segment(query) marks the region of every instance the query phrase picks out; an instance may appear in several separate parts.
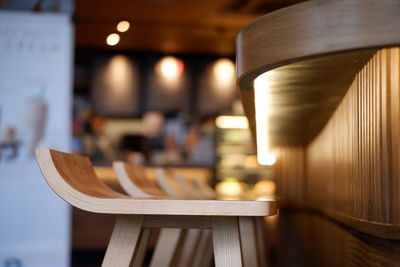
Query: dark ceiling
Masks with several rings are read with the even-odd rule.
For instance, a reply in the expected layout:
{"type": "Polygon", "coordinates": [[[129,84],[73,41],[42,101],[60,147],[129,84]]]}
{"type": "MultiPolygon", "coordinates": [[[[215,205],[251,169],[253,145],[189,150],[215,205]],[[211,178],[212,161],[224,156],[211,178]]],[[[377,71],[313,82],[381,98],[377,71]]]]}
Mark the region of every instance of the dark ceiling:
{"type": "Polygon", "coordinates": [[[302,0],[175,0],[77,0],[74,18],[76,25],[76,43],[78,47],[84,47],[117,50],[140,51],[148,51],[177,54],[188,53],[195,53],[231,56],[235,54],[235,38],[240,29],[258,17],[281,8],[304,1],[302,0]],[[121,20],[128,20],[131,24],[130,30],[121,34],[121,41],[116,46],[108,47],[105,42],[107,35],[116,31],[115,26],[121,20]]]}

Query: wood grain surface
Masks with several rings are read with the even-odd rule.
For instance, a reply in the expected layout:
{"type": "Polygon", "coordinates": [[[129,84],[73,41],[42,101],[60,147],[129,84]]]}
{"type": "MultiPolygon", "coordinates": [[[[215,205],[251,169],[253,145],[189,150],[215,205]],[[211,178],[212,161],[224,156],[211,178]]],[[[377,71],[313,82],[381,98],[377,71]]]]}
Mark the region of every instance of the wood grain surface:
{"type": "Polygon", "coordinates": [[[399,107],[400,99],[399,94],[400,82],[399,78],[400,58],[400,48],[381,49],[369,60],[355,77],[344,97],[327,123],[315,138],[306,146],[283,146],[276,149],[278,160],[276,167],[278,186],[283,205],[294,206],[301,206],[318,210],[326,215],[359,231],[383,238],[400,240],[399,193],[400,175],[399,144],[400,118],[399,107]]]}
{"type": "Polygon", "coordinates": [[[296,5],[267,15],[250,24],[239,33],[237,40],[237,73],[242,103],[254,138],[256,133],[254,81],[259,75],[268,72],[268,82],[265,86],[268,109],[265,137],[277,153],[276,174],[281,207],[299,207],[303,212],[297,217],[290,216],[280,224],[285,229],[282,241],[289,249],[284,251],[285,266],[399,266],[400,210],[400,49],[395,47],[400,46],[400,2],[396,0],[318,0],[296,5]],[[330,220],[322,219],[308,219],[304,212],[308,210],[317,211],[330,220]],[[365,239],[356,238],[338,226],[343,224],[365,239]],[[295,231],[289,231],[294,225],[295,231]],[[301,259],[295,262],[290,259],[301,259]]]}
{"type": "Polygon", "coordinates": [[[279,233],[281,233],[277,246],[280,252],[278,258],[279,266],[295,266],[300,267],[319,266],[400,266],[400,245],[399,241],[387,240],[378,238],[355,231],[317,214],[305,212],[301,212],[285,210],[281,210],[278,221],[279,233]]]}
{"type": "Polygon", "coordinates": [[[272,200],[268,201],[234,201],[212,200],[155,199],[150,199],[134,198],[117,192],[109,188],[98,179],[88,158],[82,156],[69,154],[47,149],[38,149],[36,152],[38,162],[43,175],[50,186],[58,195],[72,205],[81,209],[97,213],[120,214],[157,215],[183,215],[188,216],[192,215],[213,216],[267,216],[276,214],[276,202],[272,200]]]}
{"type": "Polygon", "coordinates": [[[212,233],[214,253],[215,265],[221,267],[243,267],[240,239],[239,226],[237,217],[212,217],[212,233]]]}
{"type": "Polygon", "coordinates": [[[133,260],[137,251],[136,247],[138,246],[142,233],[142,225],[144,216],[120,215],[117,219],[104,259],[102,265],[103,267],[114,266],[129,266],[133,260]]]}
{"type": "Polygon", "coordinates": [[[307,176],[308,202],[318,207],[327,207],[353,217],[369,221],[383,223],[393,223],[399,221],[399,215],[395,212],[398,208],[398,201],[393,201],[394,195],[398,189],[392,185],[398,184],[399,174],[396,170],[399,166],[398,151],[399,147],[394,144],[398,142],[398,130],[392,129],[400,119],[398,115],[391,115],[398,110],[399,100],[397,96],[399,87],[398,72],[399,63],[398,48],[380,50],[364,67],[358,74],[341,103],[325,127],[307,148],[307,176]]]}
{"type": "Polygon", "coordinates": [[[327,1],[321,0],[303,3],[271,13],[251,23],[240,32],[237,38],[237,79],[245,112],[249,120],[253,134],[255,134],[255,126],[253,82],[261,74],[268,71],[274,76],[269,95],[270,108],[268,133],[271,145],[304,145],[311,141],[328,120],[361,67],[367,62],[377,48],[400,45],[400,2],[396,0],[351,0],[327,1]]]}
{"type": "Polygon", "coordinates": [[[319,0],[310,1],[273,12],[258,19],[241,30],[237,38],[237,72],[239,85],[242,90],[252,89],[254,78],[264,72],[285,65],[324,55],[378,47],[386,47],[400,44],[400,17],[398,13],[400,9],[400,2],[396,0],[338,0],[332,1],[319,0]]]}

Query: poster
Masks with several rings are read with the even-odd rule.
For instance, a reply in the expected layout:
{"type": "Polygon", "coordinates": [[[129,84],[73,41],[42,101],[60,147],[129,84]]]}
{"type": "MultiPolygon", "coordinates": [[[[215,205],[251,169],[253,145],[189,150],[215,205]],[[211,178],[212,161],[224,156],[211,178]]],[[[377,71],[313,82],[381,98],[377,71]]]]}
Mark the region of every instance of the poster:
{"type": "Polygon", "coordinates": [[[42,177],[34,156],[35,148],[44,147],[65,151],[69,150],[71,135],[70,123],[72,84],[72,50],[73,36],[71,20],[67,15],[54,14],[11,12],[0,12],[0,267],[39,266],[68,266],[70,254],[70,209],[50,188],[42,177]]]}

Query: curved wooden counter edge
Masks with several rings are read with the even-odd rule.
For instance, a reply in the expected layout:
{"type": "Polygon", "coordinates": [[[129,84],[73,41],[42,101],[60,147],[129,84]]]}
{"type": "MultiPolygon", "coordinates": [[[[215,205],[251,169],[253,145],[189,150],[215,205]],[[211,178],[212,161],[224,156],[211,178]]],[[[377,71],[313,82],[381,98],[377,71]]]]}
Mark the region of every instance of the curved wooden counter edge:
{"type": "Polygon", "coordinates": [[[298,211],[299,212],[304,211],[321,215],[326,217],[333,221],[334,221],[356,231],[356,232],[360,232],[379,238],[393,240],[400,240],[400,225],[393,224],[389,224],[367,221],[343,214],[330,210],[321,210],[316,208],[295,206],[279,206],[283,209],[298,211]]]}
{"type": "Polygon", "coordinates": [[[333,1],[325,0],[316,0],[296,5],[265,15],[247,26],[237,35],[237,72],[238,82],[241,90],[252,90],[254,79],[259,75],[269,70],[285,65],[321,56],[366,49],[390,47],[400,45],[400,18],[399,14],[400,8],[400,2],[396,0],[339,0],[333,1]]]}
{"type": "Polygon", "coordinates": [[[103,184],[96,176],[88,158],[82,156],[69,154],[47,149],[36,149],[36,155],[39,166],[47,182],[54,192],[67,202],[80,209],[97,213],[120,214],[155,215],[179,215],[218,216],[269,216],[277,213],[277,206],[275,201],[233,201],[211,200],[192,200],[170,199],[144,199],[132,198],[119,193],[112,190],[103,184]]]}

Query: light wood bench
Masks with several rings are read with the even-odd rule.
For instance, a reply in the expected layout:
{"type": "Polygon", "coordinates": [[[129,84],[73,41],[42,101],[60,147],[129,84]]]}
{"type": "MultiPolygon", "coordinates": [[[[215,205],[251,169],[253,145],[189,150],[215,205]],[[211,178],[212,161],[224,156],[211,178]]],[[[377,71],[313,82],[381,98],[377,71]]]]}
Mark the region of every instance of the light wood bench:
{"type": "Polygon", "coordinates": [[[51,188],[65,201],[78,208],[96,213],[119,214],[103,262],[103,266],[129,266],[141,250],[140,241],[146,228],[212,229],[215,263],[217,267],[227,267],[242,266],[242,257],[238,219],[242,217],[262,217],[277,214],[276,201],[232,201],[210,200],[189,200],[165,198],[150,199],[142,198],[135,198],[118,193],[109,188],[98,179],[88,158],[82,156],[69,154],[47,149],[37,149],[36,154],[38,163],[43,175],[51,188]]]}

